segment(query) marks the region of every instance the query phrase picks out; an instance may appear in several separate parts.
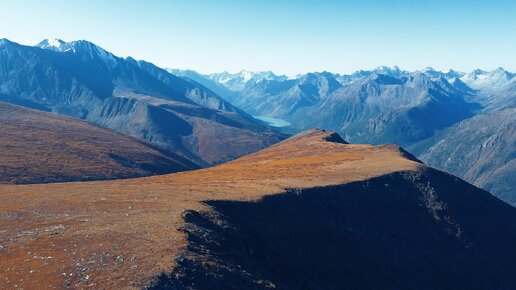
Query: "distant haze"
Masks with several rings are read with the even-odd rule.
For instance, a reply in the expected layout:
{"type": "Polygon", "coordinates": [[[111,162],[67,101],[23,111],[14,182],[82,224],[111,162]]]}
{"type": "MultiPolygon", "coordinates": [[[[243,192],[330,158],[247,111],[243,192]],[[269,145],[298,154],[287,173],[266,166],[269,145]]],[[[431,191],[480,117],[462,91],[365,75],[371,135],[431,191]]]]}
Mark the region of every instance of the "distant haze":
{"type": "Polygon", "coordinates": [[[430,65],[439,70],[455,69],[468,72],[476,68],[490,70],[500,66],[510,71],[516,71],[516,1],[488,1],[462,0],[410,1],[406,0],[325,1],[306,0],[294,1],[232,1],[228,0],[150,1],[14,1],[0,1],[0,36],[27,45],[33,45],[46,38],[57,37],[66,41],[87,39],[120,56],[148,60],[162,67],[192,69],[205,73],[224,71],[236,72],[245,69],[254,71],[271,70],[279,74],[293,75],[310,71],[330,71],[338,73],[350,73],[359,69],[369,69],[382,65],[396,65],[409,70],[421,69],[430,65]]]}

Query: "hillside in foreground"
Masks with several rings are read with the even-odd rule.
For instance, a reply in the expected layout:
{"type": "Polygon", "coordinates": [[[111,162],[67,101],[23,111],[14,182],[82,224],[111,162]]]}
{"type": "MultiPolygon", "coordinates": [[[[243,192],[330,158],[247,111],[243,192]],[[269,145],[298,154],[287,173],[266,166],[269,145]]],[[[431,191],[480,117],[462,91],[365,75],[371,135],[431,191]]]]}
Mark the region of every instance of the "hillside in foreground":
{"type": "Polygon", "coordinates": [[[196,169],[200,167],[195,163],[165,150],[160,149],[149,143],[108,130],[86,122],[43,112],[7,104],[0,102],[0,160],[0,183],[40,183],[68,181],[114,179],[147,176],[196,169]]]}
{"type": "Polygon", "coordinates": [[[259,152],[216,167],[167,175],[124,180],[35,185],[0,185],[0,258],[4,267],[0,271],[0,288],[52,289],[57,288],[130,289],[302,289],[510,289],[516,284],[516,251],[513,246],[516,241],[516,210],[488,193],[452,176],[426,166],[398,147],[391,145],[378,146],[345,144],[339,136],[330,132],[312,130],[296,136],[259,152]]]}

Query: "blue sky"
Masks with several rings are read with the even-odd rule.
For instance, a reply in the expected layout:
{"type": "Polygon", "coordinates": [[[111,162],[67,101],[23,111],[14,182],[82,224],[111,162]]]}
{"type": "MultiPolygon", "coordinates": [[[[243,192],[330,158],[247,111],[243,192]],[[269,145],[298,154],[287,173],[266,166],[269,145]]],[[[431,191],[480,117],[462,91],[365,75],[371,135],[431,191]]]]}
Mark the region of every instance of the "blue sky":
{"type": "Polygon", "coordinates": [[[437,0],[431,1],[364,0],[360,1],[315,1],[310,0],[284,1],[279,0],[241,1],[222,0],[148,1],[56,1],[0,0],[0,36],[27,45],[33,45],[45,38],[57,37],[67,41],[79,39],[89,40],[118,55],[144,59],[164,67],[195,69],[202,72],[253,70],[269,70],[290,75],[311,71],[327,71],[347,73],[360,69],[369,69],[381,65],[396,66],[410,70],[421,69],[428,66],[444,70],[451,68],[468,71],[478,68],[489,70],[500,66],[516,72],[516,1],[437,0]]]}

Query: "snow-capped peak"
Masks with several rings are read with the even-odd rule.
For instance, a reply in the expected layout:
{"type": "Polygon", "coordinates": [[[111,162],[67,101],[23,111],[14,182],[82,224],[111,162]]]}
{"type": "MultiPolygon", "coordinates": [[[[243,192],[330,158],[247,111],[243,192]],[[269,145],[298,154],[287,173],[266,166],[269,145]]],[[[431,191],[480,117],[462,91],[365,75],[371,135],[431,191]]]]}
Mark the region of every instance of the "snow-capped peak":
{"type": "Polygon", "coordinates": [[[35,46],[44,49],[54,50],[54,51],[71,53],[80,54],[84,57],[90,58],[92,59],[99,58],[106,64],[111,67],[116,66],[116,57],[111,53],[96,45],[95,44],[85,40],[81,40],[66,42],[62,40],[57,38],[51,39],[46,39],[35,46]]]}
{"type": "Polygon", "coordinates": [[[249,80],[255,76],[255,73],[245,70],[242,70],[239,74],[241,78],[242,78],[244,82],[248,82],[249,80]]]}
{"type": "Polygon", "coordinates": [[[503,77],[507,77],[511,74],[501,67],[498,67],[498,68],[490,72],[489,71],[489,75],[494,76],[503,77]]]}
{"type": "Polygon", "coordinates": [[[48,49],[60,51],[63,51],[63,49],[66,49],[67,43],[64,41],[58,38],[49,38],[51,39],[46,39],[37,44],[36,46],[43,49],[48,49]]]}
{"type": "Polygon", "coordinates": [[[363,71],[360,73],[358,73],[364,75],[375,74],[382,74],[387,75],[393,77],[399,77],[402,72],[399,68],[399,67],[395,65],[396,66],[391,67],[387,66],[379,66],[375,68],[371,71],[363,71]]]}
{"type": "Polygon", "coordinates": [[[429,66],[425,68],[421,71],[424,72],[435,72],[436,70],[432,67],[429,66]]]}
{"type": "Polygon", "coordinates": [[[395,66],[392,67],[392,68],[388,66],[379,66],[373,69],[375,70],[372,71],[389,71],[387,72],[399,71],[399,67],[395,65],[395,66]]]}
{"type": "Polygon", "coordinates": [[[48,39],[47,41],[49,46],[60,47],[62,45],[66,43],[62,40],[57,38],[51,38],[53,39],[48,39]]]}
{"type": "Polygon", "coordinates": [[[513,75],[500,67],[496,69],[489,72],[478,69],[471,72],[471,73],[464,75],[461,79],[463,82],[475,89],[486,88],[500,87],[513,81],[513,75]]]}

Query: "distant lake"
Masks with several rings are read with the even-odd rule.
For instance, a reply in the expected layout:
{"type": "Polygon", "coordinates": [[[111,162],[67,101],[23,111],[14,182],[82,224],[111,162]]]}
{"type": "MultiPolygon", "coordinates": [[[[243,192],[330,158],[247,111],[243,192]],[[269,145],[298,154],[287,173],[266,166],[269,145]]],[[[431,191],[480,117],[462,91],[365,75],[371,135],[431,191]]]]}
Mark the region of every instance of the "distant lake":
{"type": "Polygon", "coordinates": [[[256,119],[266,122],[269,126],[274,127],[287,127],[291,125],[291,123],[285,120],[281,119],[264,116],[252,116],[256,119]]]}

